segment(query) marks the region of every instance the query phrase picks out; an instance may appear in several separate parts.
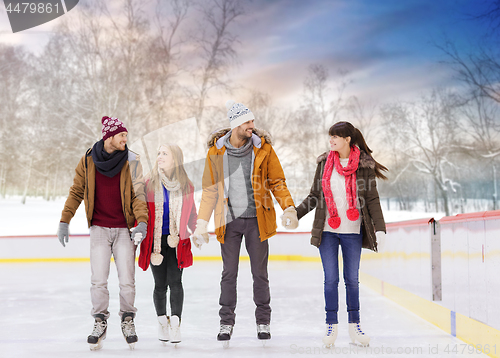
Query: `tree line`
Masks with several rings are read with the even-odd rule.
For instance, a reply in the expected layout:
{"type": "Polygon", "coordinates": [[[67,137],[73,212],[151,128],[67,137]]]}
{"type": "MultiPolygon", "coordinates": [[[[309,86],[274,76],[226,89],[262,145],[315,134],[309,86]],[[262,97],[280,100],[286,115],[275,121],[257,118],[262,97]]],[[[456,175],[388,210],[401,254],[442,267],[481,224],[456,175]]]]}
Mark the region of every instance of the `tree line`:
{"type": "MultiPolygon", "coordinates": [[[[63,19],[39,53],[34,54],[21,47],[0,44],[0,196],[42,196],[48,200],[67,194],[77,162],[87,148],[100,138],[100,116],[111,115],[123,119],[129,131],[130,143],[158,129],[184,118],[195,117],[201,136],[205,137],[225,120],[225,107],[212,105],[211,99],[218,96],[228,97],[239,85],[232,83],[230,73],[239,62],[238,41],[234,30],[244,17],[245,9],[240,0],[185,0],[157,1],[152,8],[137,0],[123,0],[118,8],[110,9],[104,0],[94,0],[80,5],[71,21],[63,19]]],[[[379,183],[379,190],[389,209],[439,211],[449,214],[497,208],[497,168],[500,151],[500,72],[497,10],[477,17],[481,21],[489,20],[491,31],[484,36],[488,43],[480,43],[469,53],[462,53],[449,41],[439,45],[443,58],[443,66],[454,71],[458,84],[452,88],[434,88],[411,101],[390,101],[383,103],[371,103],[350,93],[351,74],[341,69],[332,75],[323,64],[311,64],[303,81],[303,94],[288,106],[276,105],[271,95],[259,89],[246,88],[242,101],[255,113],[257,126],[270,132],[294,199],[302,200],[309,191],[316,166],[315,158],[328,149],[328,127],[340,120],[350,121],[362,131],[376,158],[390,169],[388,181],[379,183]]]]}

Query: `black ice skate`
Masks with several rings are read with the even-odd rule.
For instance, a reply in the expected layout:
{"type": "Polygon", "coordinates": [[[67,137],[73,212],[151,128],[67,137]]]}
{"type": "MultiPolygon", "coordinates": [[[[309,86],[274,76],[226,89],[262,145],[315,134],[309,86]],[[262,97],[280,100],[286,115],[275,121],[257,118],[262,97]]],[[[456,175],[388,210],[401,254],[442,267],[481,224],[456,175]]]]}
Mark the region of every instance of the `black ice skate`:
{"type": "Polygon", "coordinates": [[[227,325],[221,324],[219,333],[216,340],[224,342],[223,343],[223,347],[226,348],[229,346],[229,342],[231,338],[233,331],[233,325],[227,325]]]}
{"type": "Polygon", "coordinates": [[[133,319],[134,314],[130,312],[128,312],[123,314],[122,319],[121,326],[122,332],[126,341],[129,345],[129,346],[132,351],[135,347],[135,343],[139,340],[136,334],[135,327],[133,319]]]}
{"type": "Polygon", "coordinates": [[[88,336],[87,341],[90,347],[90,350],[98,350],[102,348],[102,342],[106,337],[107,326],[107,322],[104,318],[104,315],[99,314],[95,316],[95,321],[92,333],[88,336]]]}
{"type": "Polygon", "coordinates": [[[270,326],[269,324],[257,324],[257,335],[258,339],[262,341],[262,342],[265,347],[266,342],[271,339],[270,326]]]}

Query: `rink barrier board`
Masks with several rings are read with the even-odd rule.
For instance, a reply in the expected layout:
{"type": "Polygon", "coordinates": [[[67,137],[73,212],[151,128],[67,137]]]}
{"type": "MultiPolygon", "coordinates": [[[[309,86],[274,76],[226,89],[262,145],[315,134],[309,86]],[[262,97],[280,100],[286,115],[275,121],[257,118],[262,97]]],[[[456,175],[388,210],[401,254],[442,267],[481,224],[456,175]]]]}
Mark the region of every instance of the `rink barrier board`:
{"type": "MultiPolygon", "coordinates": [[[[478,309],[471,301],[470,309],[463,314],[453,310],[457,309],[462,310],[463,306],[450,307],[448,291],[448,304],[440,300],[433,300],[414,293],[370,275],[360,271],[360,282],[411,311],[450,334],[492,357],[500,357],[500,330],[472,317],[473,311],[476,316],[478,309]]],[[[440,259],[455,260],[460,259],[468,267],[469,281],[476,285],[482,281],[487,284],[487,277],[477,277],[477,273],[486,270],[485,266],[478,267],[478,263],[488,263],[497,260],[500,252],[496,243],[491,247],[493,241],[497,241],[498,233],[498,224],[489,225],[493,220],[500,221],[500,210],[494,211],[457,215],[450,217],[445,217],[436,222],[439,231],[444,229],[459,236],[446,238],[449,248],[441,251],[440,259]],[[456,246],[459,242],[463,246],[456,246]]],[[[431,220],[413,220],[400,225],[388,224],[388,239],[393,233],[393,246],[388,250],[396,248],[393,252],[385,252],[380,255],[374,253],[364,254],[362,260],[374,261],[388,259],[416,259],[428,256],[427,252],[418,252],[418,245],[401,245],[401,241],[395,240],[402,231],[406,234],[414,230],[413,234],[424,226],[435,230],[431,220]]],[[[420,238],[420,250],[427,251],[425,247],[429,242],[426,234],[420,238]]],[[[455,287],[455,292],[450,292],[462,296],[462,287],[455,287]]],[[[375,270],[375,274],[384,274],[385,267],[382,263],[382,270],[375,270]]],[[[475,299],[469,291],[467,300],[475,299]]],[[[440,244],[446,239],[440,238],[440,244]]],[[[495,278],[494,285],[499,283],[495,278]]],[[[393,265],[396,261],[385,265],[393,265]]],[[[476,304],[483,305],[483,301],[476,304]]],[[[472,289],[470,284],[467,289],[472,289]]],[[[370,264],[366,265],[371,269],[370,264]]]]}
{"type": "Polygon", "coordinates": [[[360,272],[360,283],[389,299],[412,312],[446,332],[469,344],[480,349],[486,354],[491,357],[500,358],[500,331],[493,328],[483,323],[450,310],[444,307],[398,287],[390,284],[363,272],[360,272]],[[485,347],[489,347],[490,354],[486,353],[485,347]],[[496,352],[492,352],[494,345],[496,352]]]}

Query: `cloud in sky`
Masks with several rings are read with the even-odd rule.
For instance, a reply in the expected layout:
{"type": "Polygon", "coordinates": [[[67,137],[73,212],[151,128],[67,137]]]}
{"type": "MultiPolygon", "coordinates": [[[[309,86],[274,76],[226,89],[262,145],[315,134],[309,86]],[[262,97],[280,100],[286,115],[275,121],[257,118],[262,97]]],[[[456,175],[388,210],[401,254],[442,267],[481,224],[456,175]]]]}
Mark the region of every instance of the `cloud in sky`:
{"type": "Polygon", "coordinates": [[[340,68],[349,70],[356,81],[363,81],[355,85],[367,96],[380,98],[385,95],[420,93],[427,88],[442,85],[446,79],[451,80],[451,72],[436,65],[443,56],[434,44],[443,40],[446,35],[464,45],[480,36],[481,27],[467,16],[473,11],[468,1],[462,0],[437,2],[424,0],[348,1],[317,0],[309,2],[301,1],[261,1],[253,1],[248,9],[249,15],[237,29],[241,43],[242,65],[240,71],[240,78],[250,84],[266,83],[265,87],[270,88],[288,98],[292,92],[298,93],[308,65],[314,63],[324,64],[333,74],[340,68]],[[379,91],[382,86],[388,91],[379,91]],[[292,76],[302,76],[299,80],[292,76]]]}
{"type": "MultiPolygon", "coordinates": [[[[376,1],[354,0],[254,0],[244,2],[245,13],[231,29],[239,39],[238,50],[240,65],[231,72],[231,78],[237,86],[269,92],[279,101],[287,101],[301,93],[303,81],[309,65],[318,63],[326,66],[332,75],[339,69],[349,70],[355,82],[352,87],[361,95],[383,101],[391,100],[395,95],[418,93],[451,80],[451,73],[444,67],[436,65],[443,55],[432,43],[438,43],[448,36],[462,46],[466,46],[480,36],[481,28],[477,21],[471,21],[469,15],[478,12],[478,6],[486,6],[485,2],[473,2],[466,0],[437,1],[433,0],[392,0],[376,1]]],[[[6,12],[0,12],[0,42],[25,45],[35,51],[44,43],[59,20],[19,34],[9,33],[6,12]]],[[[190,14],[190,22],[196,21],[200,13],[193,10],[190,14]]],[[[117,4],[117,0],[110,2],[111,7],[117,4]]]]}

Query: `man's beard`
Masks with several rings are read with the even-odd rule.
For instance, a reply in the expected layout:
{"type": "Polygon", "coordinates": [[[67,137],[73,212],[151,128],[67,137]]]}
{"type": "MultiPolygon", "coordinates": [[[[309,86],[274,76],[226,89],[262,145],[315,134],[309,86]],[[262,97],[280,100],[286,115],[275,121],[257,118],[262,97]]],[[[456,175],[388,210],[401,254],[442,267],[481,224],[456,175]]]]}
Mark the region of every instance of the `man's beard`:
{"type": "Polygon", "coordinates": [[[246,131],[241,131],[243,132],[237,133],[239,140],[244,141],[248,140],[251,136],[252,135],[248,136],[246,133],[246,131]]]}

